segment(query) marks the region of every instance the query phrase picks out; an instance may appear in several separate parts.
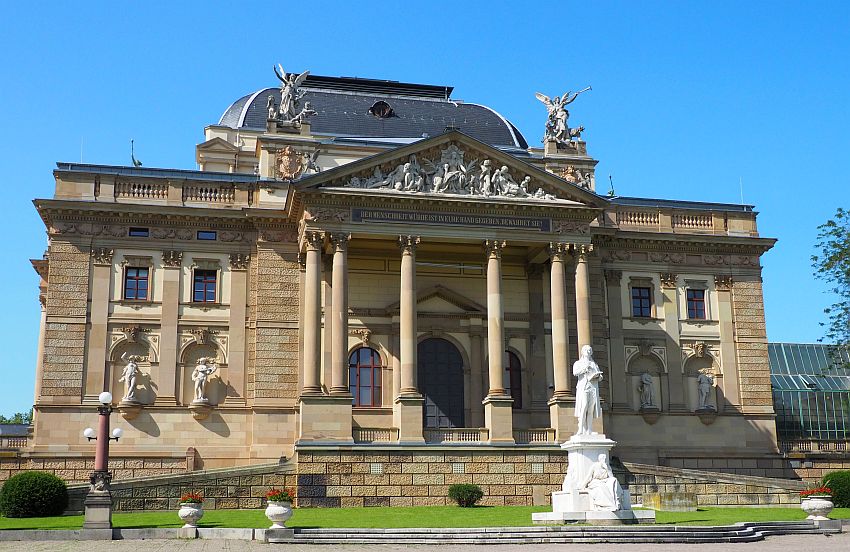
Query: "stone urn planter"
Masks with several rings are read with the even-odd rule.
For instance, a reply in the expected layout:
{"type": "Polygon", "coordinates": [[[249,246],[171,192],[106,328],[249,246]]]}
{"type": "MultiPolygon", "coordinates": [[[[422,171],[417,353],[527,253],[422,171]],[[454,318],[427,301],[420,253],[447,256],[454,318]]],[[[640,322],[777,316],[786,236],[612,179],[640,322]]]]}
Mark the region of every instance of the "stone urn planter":
{"type": "Polygon", "coordinates": [[[273,523],[270,527],[270,529],[285,529],[285,522],[291,518],[293,514],[292,509],[292,503],[289,501],[269,501],[265,513],[266,517],[273,523]]]}
{"type": "Polygon", "coordinates": [[[178,512],[178,517],[185,523],[184,528],[197,528],[197,524],[204,514],[202,503],[180,503],[180,508],[178,512]]]}
{"type": "Polygon", "coordinates": [[[834,506],[831,495],[812,495],[801,500],[801,509],[808,514],[807,520],[821,521],[828,520],[828,514],[833,510],[834,506]]]}

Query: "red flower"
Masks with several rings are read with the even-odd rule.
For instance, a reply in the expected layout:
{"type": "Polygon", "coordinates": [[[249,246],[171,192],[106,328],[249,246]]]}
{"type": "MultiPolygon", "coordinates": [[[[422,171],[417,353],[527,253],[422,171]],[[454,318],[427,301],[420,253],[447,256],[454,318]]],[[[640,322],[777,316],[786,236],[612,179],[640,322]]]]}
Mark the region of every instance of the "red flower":
{"type": "Polygon", "coordinates": [[[295,494],[294,490],[290,488],[286,488],[282,489],[272,488],[266,494],[266,500],[273,502],[293,502],[295,498],[295,494]]]}
{"type": "Polygon", "coordinates": [[[182,503],[201,504],[205,501],[200,493],[188,493],[183,495],[182,495],[179,502],[182,503]]]}
{"type": "Polygon", "coordinates": [[[830,488],[823,486],[819,487],[805,490],[800,492],[800,496],[804,498],[809,497],[815,495],[824,495],[831,496],[833,492],[830,488]]]}

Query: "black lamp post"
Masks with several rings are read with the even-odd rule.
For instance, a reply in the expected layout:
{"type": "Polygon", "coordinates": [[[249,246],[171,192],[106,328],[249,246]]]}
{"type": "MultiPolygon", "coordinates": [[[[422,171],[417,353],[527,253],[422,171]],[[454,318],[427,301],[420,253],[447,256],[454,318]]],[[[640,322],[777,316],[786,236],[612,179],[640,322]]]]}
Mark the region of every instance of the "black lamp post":
{"type": "Polygon", "coordinates": [[[98,399],[101,404],[98,408],[99,420],[97,432],[91,428],[86,428],[82,434],[90,441],[96,440],[95,467],[90,476],[90,488],[85,500],[85,516],[83,529],[111,529],[112,500],[110,487],[112,476],[108,469],[109,443],[113,440],[117,441],[124,432],[119,428],[114,429],[110,436],[109,427],[110,416],[113,411],[112,402],[112,393],[104,392],[99,395],[98,399]]]}

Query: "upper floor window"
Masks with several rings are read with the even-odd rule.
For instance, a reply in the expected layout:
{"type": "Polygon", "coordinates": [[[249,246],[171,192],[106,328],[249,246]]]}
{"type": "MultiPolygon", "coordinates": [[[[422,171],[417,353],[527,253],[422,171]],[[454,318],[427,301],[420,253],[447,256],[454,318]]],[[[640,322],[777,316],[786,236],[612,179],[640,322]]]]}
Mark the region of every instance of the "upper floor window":
{"type": "Polygon", "coordinates": [[[506,351],[505,382],[508,383],[508,391],[513,401],[512,409],[522,409],[522,383],[521,364],[517,355],[510,351],[506,351]]]}
{"type": "Polygon", "coordinates": [[[149,282],[149,268],[137,267],[126,267],[124,274],[124,291],[123,298],[126,300],[148,300],[149,282]]]}
{"type": "Polygon", "coordinates": [[[130,237],[149,237],[149,229],[145,227],[130,227],[128,233],[130,237]]]}
{"type": "Polygon", "coordinates": [[[193,302],[213,303],[216,302],[217,274],[217,270],[209,270],[195,269],[193,279],[193,302]]]}
{"type": "Polygon", "coordinates": [[[372,407],[381,406],[381,374],[383,368],[380,355],[374,348],[362,347],[352,352],[349,358],[349,389],[353,399],[353,405],[357,407],[372,407]]]}
{"type": "Polygon", "coordinates": [[[686,293],[687,305],[688,319],[706,319],[705,293],[705,289],[687,289],[686,293]]]}
{"type": "Polygon", "coordinates": [[[206,231],[202,230],[197,232],[196,237],[199,240],[217,240],[217,231],[206,231]]]}
{"type": "Polygon", "coordinates": [[[631,288],[632,312],[632,317],[651,317],[652,315],[651,309],[652,305],[651,294],[653,290],[649,287],[641,287],[635,286],[631,288]]]}

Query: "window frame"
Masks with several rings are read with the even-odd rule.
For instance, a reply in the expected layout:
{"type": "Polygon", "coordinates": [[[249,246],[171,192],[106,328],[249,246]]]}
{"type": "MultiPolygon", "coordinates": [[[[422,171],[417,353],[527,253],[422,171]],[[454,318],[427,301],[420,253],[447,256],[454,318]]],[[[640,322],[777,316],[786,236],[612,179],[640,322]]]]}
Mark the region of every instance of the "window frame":
{"type": "Polygon", "coordinates": [[[198,230],[196,233],[196,240],[201,241],[217,241],[217,230],[198,230]]]}
{"type": "Polygon", "coordinates": [[[687,320],[708,320],[708,298],[707,290],[702,287],[687,287],[685,290],[685,301],[687,320]],[[693,312],[694,315],[698,314],[698,306],[701,304],[702,316],[692,316],[692,302],[694,307],[693,312]],[[697,292],[701,294],[701,298],[692,297],[692,294],[696,294],[697,292]]]}
{"type": "Polygon", "coordinates": [[[220,270],[212,268],[207,268],[195,267],[192,271],[191,303],[207,305],[219,303],[219,294],[220,270]],[[204,285],[202,292],[204,295],[204,300],[197,300],[196,295],[197,275],[200,270],[200,272],[211,273],[213,276],[212,285],[213,301],[206,300],[209,291],[208,287],[209,281],[205,280],[200,283],[204,285]]]}
{"type": "Polygon", "coordinates": [[[383,404],[383,373],[386,368],[381,352],[372,347],[362,346],[356,348],[350,352],[348,360],[349,364],[348,375],[349,391],[352,396],[352,407],[357,408],[380,408],[383,404]],[[368,386],[371,404],[361,404],[361,390],[368,386]],[[362,371],[370,371],[369,386],[361,385],[362,371]],[[361,355],[362,351],[371,351],[368,364],[361,364],[361,355]]]}
{"type": "Polygon", "coordinates": [[[630,286],[630,295],[631,317],[634,318],[653,318],[653,305],[654,307],[653,294],[654,291],[652,285],[640,283],[630,286]],[[646,290],[646,297],[635,297],[636,290],[646,290]],[[636,300],[640,301],[639,305],[635,305],[636,300]],[[640,312],[636,314],[636,307],[640,312]],[[647,301],[645,307],[643,301],[647,301]],[[645,309],[646,314],[643,313],[645,309]]]}
{"type": "Polygon", "coordinates": [[[125,301],[142,302],[151,302],[151,283],[152,271],[150,266],[140,266],[137,264],[129,264],[123,267],[122,278],[122,287],[121,300],[125,301]],[[143,270],[147,273],[144,279],[136,277],[132,279],[136,284],[135,290],[136,294],[135,298],[127,297],[128,288],[127,284],[131,279],[129,275],[130,270],[138,271],[143,270]],[[138,298],[138,281],[145,281],[145,298],[138,298]]]}

